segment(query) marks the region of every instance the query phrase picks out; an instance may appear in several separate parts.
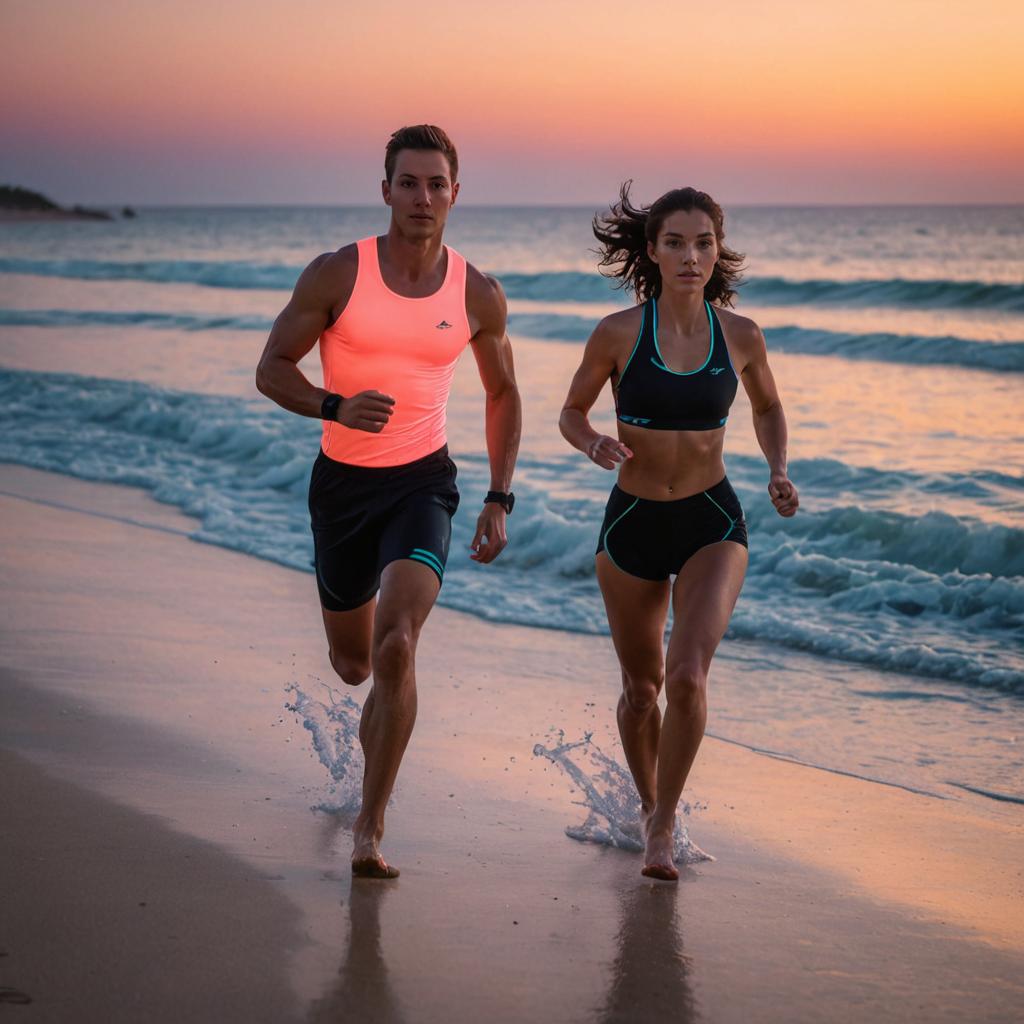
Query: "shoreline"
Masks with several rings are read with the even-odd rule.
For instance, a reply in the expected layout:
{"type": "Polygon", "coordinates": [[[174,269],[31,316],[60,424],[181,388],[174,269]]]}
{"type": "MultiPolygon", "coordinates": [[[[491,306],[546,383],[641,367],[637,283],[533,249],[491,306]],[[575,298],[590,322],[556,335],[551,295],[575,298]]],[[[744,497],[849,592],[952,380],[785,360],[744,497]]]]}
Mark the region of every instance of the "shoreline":
{"type": "MultiPolygon", "coordinates": [[[[413,1019],[514,1020],[545,1009],[566,1020],[623,1019],[628,1007],[652,1015],[681,1008],[719,1020],[819,1020],[823,998],[836,1020],[897,1019],[928,1007],[927,1019],[1003,1020],[1023,996],[1024,922],[1018,827],[985,819],[966,804],[936,800],[768,757],[707,737],[685,797],[708,806],[689,820],[691,836],[719,860],[685,869],[678,887],[642,881],[636,856],[567,840],[563,828],[581,816],[569,785],[556,770],[528,753],[553,727],[571,736],[605,724],[614,701],[608,639],[487,623],[437,607],[420,643],[420,718],[389,815],[385,851],[404,871],[397,885],[365,889],[347,877],[348,836],[334,819],[308,811],[330,781],[310,751],[309,735],[283,707],[286,685],[331,686],[314,589],[307,575],[186,539],[192,521],[138,491],[0,465],[5,606],[0,624],[0,746],[15,769],[0,772],[5,803],[17,808],[19,846],[4,849],[0,878],[16,879],[31,850],[45,850],[51,876],[36,875],[19,906],[1,982],[31,994],[42,1019],[59,1005],[65,979],[46,969],[56,938],[32,918],[76,890],[74,858],[61,860],[62,828],[32,807],[67,806],[85,823],[119,812],[143,815],[137,834],[162,826],[230,861],[199,875],[208,882],[221,870],[275,890],[282,923],[295,911],[296,929],[266,920],[245,926],[245,949],[266,939],[287,968],[293,1008],[325,1020],[342,1005],[392,1020],[414,1007],[413,1019]]],[[[70,960],[101,972],[84,986],[110,986],[109,957],[124,921],[95,917],[139,867],[101,843],[94,855],[93,907],[66,905],[70,960]]],[[[211,885],[206,902],[180,928],[211,927],[243,889],[211,885]]],[[[176,878],[156,872],[146,886],[168,910],[182,906],[176,878]]],[[[230,963],[232,977],[272,977],[260,949],[230,963]]],[[[205,1019],[246,1020],[241,1002],[229,1002],[205,1019]]],[[[185,959],[172,968],[186,987],[203,964],[185,959]]],[[[169,940],[157,929],[140,938],[162,956],[169,940]]]]}

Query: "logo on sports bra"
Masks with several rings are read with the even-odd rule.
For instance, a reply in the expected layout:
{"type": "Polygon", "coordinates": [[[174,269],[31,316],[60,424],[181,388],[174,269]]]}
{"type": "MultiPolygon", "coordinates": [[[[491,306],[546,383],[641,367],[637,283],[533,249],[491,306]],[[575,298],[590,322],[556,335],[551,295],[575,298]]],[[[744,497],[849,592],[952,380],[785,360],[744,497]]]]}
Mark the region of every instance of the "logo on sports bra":
{"type": "Polygon", "coordinates": [[[724,371],[724,367],[715,367],[710,370],[711,375],[716,375],[724,371]]]}
{"type": "Polygon", "coordinates": [[[643,425],[651,422],[650,418],[637,417],[624,414],[619,414],[619,419],[625,422],[639,425],[643,425]]]}
{"type": "Polygon", "coordinates": [[[436,329],[448,329],[454,326],[443,319],[439,324],[436,325],[436,329]]]}

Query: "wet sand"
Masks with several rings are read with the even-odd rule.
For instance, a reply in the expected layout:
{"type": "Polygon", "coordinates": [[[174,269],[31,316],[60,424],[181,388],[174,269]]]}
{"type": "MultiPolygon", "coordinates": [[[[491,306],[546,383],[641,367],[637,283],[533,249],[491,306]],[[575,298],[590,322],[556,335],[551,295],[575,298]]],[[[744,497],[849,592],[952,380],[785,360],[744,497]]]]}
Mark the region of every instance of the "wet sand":
{"type": "Polygon", "coordinates": [[[136,492],[3,465],[0,469],[0,785],[4,825],[0,853],[0,985],[33,1001],[8,1013],[34,1020],[385,1021],[744,1021],[1015,1020],[1024,1001],[1024,836],[1012,819],[984,815],[969,801],[940,800],[769,758],[708,738],[686,796],[707,806],[690,819],[691,836],[718,860],[684,869],[678,887],[643,880],[636,855],[571,841],[562,830],[583,816],[563,775],[530,752],[556,726],[570,737],[607,726],[616,695],[613,664],[606,639],[490,624],[437,608],[420,643],[420,716],[388,820],[385,852],[403,871],[397,883],[352,883],[348,870],[349,835],[336,817],[309,810],[326,795],[327,773],[311,753],[310,736],[284,707],[292,682],[313,693],[331,684],[312,577],[189,540],[192,521],[136,492]]]}

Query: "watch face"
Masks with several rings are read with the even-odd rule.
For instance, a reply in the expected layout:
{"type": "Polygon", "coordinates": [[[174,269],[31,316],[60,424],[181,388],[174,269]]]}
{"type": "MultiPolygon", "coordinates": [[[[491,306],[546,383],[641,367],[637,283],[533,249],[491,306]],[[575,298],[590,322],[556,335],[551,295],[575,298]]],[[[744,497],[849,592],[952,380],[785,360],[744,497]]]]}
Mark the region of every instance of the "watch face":
{"type": "Polygon", "coordinates": [[[321,419],[336,420],[342,396],[331,394],[324,399],[321,409],[321,419]]]}
{"type": "Polygon", "coordinates": [[[515,497],[513,493],[509,491],[505,505],[505,509],[507,514],[511,513],[515,503],[515,497]]]}

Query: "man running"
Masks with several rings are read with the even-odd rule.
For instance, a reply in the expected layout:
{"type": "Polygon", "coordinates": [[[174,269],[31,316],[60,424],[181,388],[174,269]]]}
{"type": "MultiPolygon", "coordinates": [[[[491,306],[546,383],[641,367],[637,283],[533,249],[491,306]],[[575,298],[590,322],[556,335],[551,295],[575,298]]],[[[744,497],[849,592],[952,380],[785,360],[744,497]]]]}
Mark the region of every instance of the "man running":
{"type": "Polygon", "coordinates": [[[395,131],[386,149],[383,197],[392,214],[387,235],[365,239],[314,259],[300,276],[291,299],[276,320],[256,372],[257,389],[290,412],[323,419],[322,449],[313,467],[309,496],[317,580],[332,666],[345,683],[358,686],[373,673],[374,682],[363,708],[359,734],[365,760],[361,810],[354,824],[353,875],[392,879],[400,874],[380,854],[385,811],[416,717],[415,653],[419,633],[437,597],[448,556],[451,519],[460,501],[446,444],[446,407],[456,362],[467,343],[471,343],[486,396],[486,436],[491,478],[471,547],[474,560],[489,564],[506,545],[506,515],[512,511],[511,480],[519,443],[521,412],[506,324],[506,301],[499,283],[476,269],[441,241],[448,214],[459,192],[457,151],[444,131],[428,124],[395,131]],[[314,387],[296,365],[319,340],[325,388],[314,387]]]}

